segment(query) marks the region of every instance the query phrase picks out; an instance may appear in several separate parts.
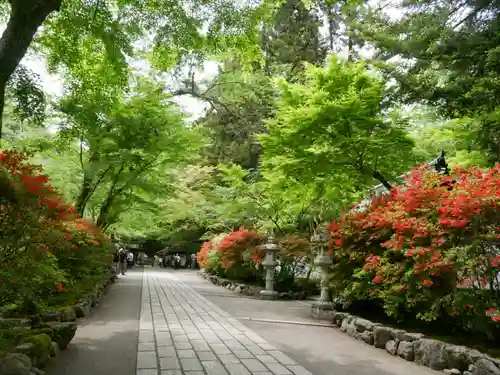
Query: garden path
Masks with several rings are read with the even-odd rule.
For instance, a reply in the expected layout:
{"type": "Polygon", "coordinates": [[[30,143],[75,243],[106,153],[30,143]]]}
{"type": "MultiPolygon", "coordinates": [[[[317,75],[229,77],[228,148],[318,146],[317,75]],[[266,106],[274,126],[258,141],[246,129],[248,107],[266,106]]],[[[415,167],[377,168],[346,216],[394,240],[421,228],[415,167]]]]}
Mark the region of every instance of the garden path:
{"type": "Polygon", "coordinates": [[[213,285],[190,271],[178,271],[147,268],[143,271],[132,271],[113,285],[103,302],[79,329],[75,338],[66,351],[59,356],[56,368],[48,371],[48,375],[109,375],[323,375],[398,375],[403,374],[422,375],[439,374],[432,370],[412,364],[346,336],[333,328],[322,326],[309,318],[310,305],[297,301],[264,301],[242,296],[213,285]]]}

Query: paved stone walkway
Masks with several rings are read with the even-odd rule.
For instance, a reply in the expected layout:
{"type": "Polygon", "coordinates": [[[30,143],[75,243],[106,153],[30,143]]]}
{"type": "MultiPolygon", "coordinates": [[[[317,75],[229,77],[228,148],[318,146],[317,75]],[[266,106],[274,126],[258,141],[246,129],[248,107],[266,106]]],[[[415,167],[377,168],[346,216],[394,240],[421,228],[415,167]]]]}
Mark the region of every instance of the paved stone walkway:
{"type": "Polygon", "coordinates": [[[144,271],[141,305],[139,341],[137,357],[137,375],[312,375],[311,373],[256,334],[187,285],[179,280],[173,273],[159,272],[148,270],[144,271]]]}

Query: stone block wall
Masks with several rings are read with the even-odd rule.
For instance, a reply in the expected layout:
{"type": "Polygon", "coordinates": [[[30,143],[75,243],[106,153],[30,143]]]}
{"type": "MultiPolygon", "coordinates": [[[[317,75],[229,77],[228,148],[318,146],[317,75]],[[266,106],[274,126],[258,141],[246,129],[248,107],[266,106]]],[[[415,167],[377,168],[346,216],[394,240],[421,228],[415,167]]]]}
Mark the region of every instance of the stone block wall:
{"type": "Polygon", "coordinates": [[[50,359],[57,357],[59,350],[64,350],[74,337],[77,329],[77,319],[88,315],[91,308],[99,304],[110,284],[115,281],[116,276],[112,275],[103,285],[96,287],[93,293],[80,299],[76,305],[45,312],[25,319],[0,317],[0,332],[15,331],[15,335],[20,338],[18,345],[14,348],[13,352],[0,357],[0,374],[9,375],[41,375],[45,373],[39,368],[43,368],[50,359]]]}
{"type": "Polygon", "coordinates": [[[333,312],[332,321],[344,333],[367,344],[386,351],[391,355],[398,356],[408,361],[450,374],[461,375],[500,375],[500,361],[476,350],[463,346],[459,346],[428,338],[419,333],[411,333],[401,329],[393,328],[342,312],[333,312]]]}
{"type": "MultiPolygon", "coordinates": [[[[205,272],[200,272],[199,275],[214,284],[244,295],[259,297],[261,291],[265,289],[258,286],[254,286],[245,284],[216,276],[210,274],[205,272]]],[[[303,300],[307,298],[307,294],[304,292],[293,292],[282,292],[277,295],[277,299],[288,300],[303,300]]]]}

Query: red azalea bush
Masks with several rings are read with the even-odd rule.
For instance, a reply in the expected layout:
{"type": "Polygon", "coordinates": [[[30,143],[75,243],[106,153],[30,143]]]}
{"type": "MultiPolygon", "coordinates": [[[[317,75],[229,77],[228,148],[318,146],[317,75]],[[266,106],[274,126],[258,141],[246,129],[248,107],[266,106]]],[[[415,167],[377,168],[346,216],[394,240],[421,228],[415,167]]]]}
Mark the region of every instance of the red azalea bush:
{"type": "Polygon", "coordinates": [[[254,281],[259,278],[259,273],[257,265],[262,261],[263,254],[258,246],[264,237],[260,234],[256,232],[248,230],[242,227],[238,230],[225,234],[220,235],[210,241],[205,242],[202,246],[198,255],[198,259],[200,266],[208,272],[233,279],[248,281],[254,281]]]}
{"type": "Polygon", "coordinates": [[[221,254],[221,263],[224,268],[228,269],[242,262],[248,261],[250,257],[255,256],[254,248],[263,240],[264,236],[256,232],[248,230],[242,227],[237,231],[231,232],[224,237],[217,247],[221,254]]]}
{"type": "Polygon", "coordinates": [[[332,288],[352,300],[374,299],[382,302],[388,314],[395,316],[405,311],[418,311],[418,319],[431,320],[448,315],[457,319],[463,328],[473,331],[491,332],[491,322],[500,320],[498,311],[500,300],[499,258],[500,192],[500,166],[486,171],[476,168],[465,170],[454,170],[450,176],[441,176],[421,168],[415,169],[407,179],[407,184],[393,189],[388,196],[375,199],[367,209],[361,212],[349,212],[329,225],[329,229],[332,239],[332,254],[334,259],[332,288]]]}
{"type": "Polygon", "coordinates": [[[22,305],[28,302],[44,304],[53,296],[80,286],[84,283],[93,288],[107,272],[111,249],[109,241],[99,230],[75,215],[73,207],[65,204],[60,196],[49,184],[49,178],[42,173],[42,167],[29,165],[29,155],[17,152],[4,150],[0,152],[0,187],[1,191],[0,204],[0,265],[0,307],[11,304],[22,305]]]}
{"type": "MultiPolygon", "coordinates": [[[[263,269],[260,265],[264,259],[265,253],[261,246],[265,237],[257,232],[241,228],[239,230],[217,236],[210,241],[206,241],[202,246],[198,254],[198,259],[200,266],[210,273],[236,280],[263,282],[263,269]]],[[[284,290],[296,289],[294,284],[299,265],[307,261],[310,256],[310,242],[297,236],[285,236],[279,242],[280,251],[278,255],[280,266],[277,270],[276,288],[284,290]]]]}

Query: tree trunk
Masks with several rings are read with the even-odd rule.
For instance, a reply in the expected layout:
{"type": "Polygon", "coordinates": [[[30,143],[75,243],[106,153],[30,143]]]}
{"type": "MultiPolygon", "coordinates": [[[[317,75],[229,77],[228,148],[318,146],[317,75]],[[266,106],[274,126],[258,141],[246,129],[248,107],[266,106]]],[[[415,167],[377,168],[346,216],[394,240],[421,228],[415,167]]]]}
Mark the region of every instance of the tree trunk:
{"type": "Polygon", "coordinates": [[[80,193],[75,204],[76,208],[78,214],[83,217],[85,210],[86,204],[91,193],[92,189],[92,179],[90,179],[86,177],[84,177],[84,179],[80,193]]]}
{"type": "Polygon", "coordinates": [[[115,196],[113,195],[108,195],[108,196],[104,204],[101,206],[98,218],[96,224],[99,228],[103,228],[107,225],[109,213],[110,210],[115,196]]]}
{"type": "Polygon", "coordinates": [[[375,170],[374,170],[372,174],[373,178],[380,182],[386,189],[390,191],[392,188],[392,186],[388,181],[379,171],[375,170]]]}
{"type": "Polygon", "coordinates": [[[2,132],[2,122],[5,94],[5,89],[8,81],[15,70],[26,53],[33,39],[36,32],[51,12],[59,10],[62,0],[10,0],[11,8],[10,16],[5,30],[0,40],[0,139],[2,132]]]}
{"type": "Polygon", "coordinates": [[[348,61],[351,62],[354,60],[354,45],[353,40],[351,35],[349,35],[348,40],[348,61]]]}

